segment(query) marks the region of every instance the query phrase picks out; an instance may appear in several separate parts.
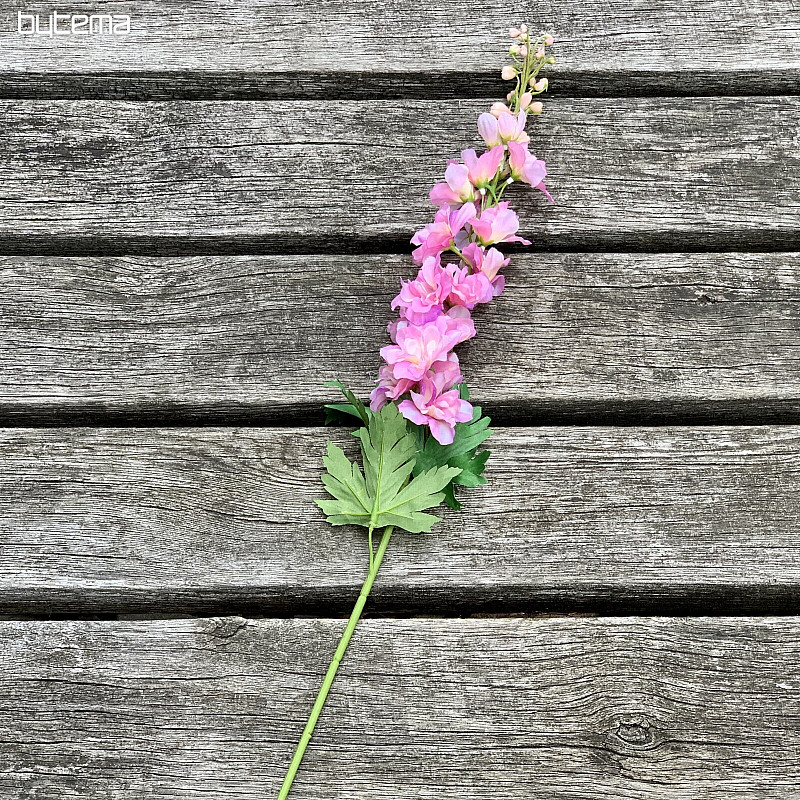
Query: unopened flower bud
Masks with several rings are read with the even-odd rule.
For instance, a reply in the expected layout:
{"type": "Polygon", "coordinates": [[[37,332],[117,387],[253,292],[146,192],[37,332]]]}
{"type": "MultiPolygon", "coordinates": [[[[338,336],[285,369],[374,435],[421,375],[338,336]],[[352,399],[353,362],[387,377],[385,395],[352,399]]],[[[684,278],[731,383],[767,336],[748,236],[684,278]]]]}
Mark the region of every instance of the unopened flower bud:
{"type": "Polygon", "coordinates": [[[517,75],[517,71],[515,67],[510,65],[503,66],[503,69],[501,75],[503,80],[513,80],[517,75]]]}
{"type": "Polygon", "coordinates": [[[538,115],[542,113],[543,109],[543,103],[538,101],[530,104],[527,112],[533,115],[538,115]]]}
{"type": "Polygon", "coordinates": [[[552,46],[554,43],[554,37],[551,35],[547,35],[544,40],[545,45],[548,46],[552,46]]]}
{"type": "Polygon", "coordinates": [[[521,57],[524,58],[527,56],[528,51],[526,46],[524,45],[523,45],[518,48],[518,52],[521,57]]]}
{"type": "Polygon", "coordinates": [[[515,44],[509,47],[509,54],[514,55],[520,53],[521,49],[519,45],[515,44]]]}
{"type": "Polygon", "coordinates": [[[539,47],[536,52],[535,54],[536,58],[537,58],[541,59],[545,57],[545,51],[543,47],[539,47]]]}
{"type": "Polygon", "coordinates": [[[512,38],[518,38],[520,34],[520,30],[512,27],[508,31],[508,35],[512,38]]]}
{"type": "Polygon", "coordinates": [[[546,59],[545,63],[551,65],[552,65],[556,63],[556,59],[551,56],[546,59]]]}
{"type": "Polygon", "coordinates": [[[523,24],[519,26],[520,33],[527,33],[528,29],[527,25],[525,24],[523,24]]]}
{"type": "Polygon", "coordinates": [[[533,96],[530,92],[526,92],[521,96],[520,101],[520,109],[524,110],[528,109],[531,104],[533,100],[533,96]]]}
{"type": "Polygon", "coordinates": [[[506,99],[509,101],[511,101],[514,96],[515,93],[512,91],[507,94],[506,99]]]}
{"type": "Polygon", "coordinates": [[[542,78],[534,83],[533,87],[536,92],[542,92],[546,90],[548,86],[548,78],[542,78]]]}
{"type": "Polygon", "coordinates": [[[498,119],[502,114],[511,112],[507,105],[501,102],[495,102],[490,109],[490,113],[498,119]]]}

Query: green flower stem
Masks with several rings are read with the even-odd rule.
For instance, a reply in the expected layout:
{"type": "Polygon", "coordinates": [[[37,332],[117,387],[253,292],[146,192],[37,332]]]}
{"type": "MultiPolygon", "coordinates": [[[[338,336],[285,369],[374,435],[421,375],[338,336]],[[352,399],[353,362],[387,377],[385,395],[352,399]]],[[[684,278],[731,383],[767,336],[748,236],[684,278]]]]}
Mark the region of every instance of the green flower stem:
{"type": "Polygon", "coordinates": [[[282,785],[278,795],[278,800],[286,800],[313,733],[338,669],[364,608],[389,543],[394,527],[389,525],[384,531],[377,550],[359,596],[326,674],[282,785]]]}

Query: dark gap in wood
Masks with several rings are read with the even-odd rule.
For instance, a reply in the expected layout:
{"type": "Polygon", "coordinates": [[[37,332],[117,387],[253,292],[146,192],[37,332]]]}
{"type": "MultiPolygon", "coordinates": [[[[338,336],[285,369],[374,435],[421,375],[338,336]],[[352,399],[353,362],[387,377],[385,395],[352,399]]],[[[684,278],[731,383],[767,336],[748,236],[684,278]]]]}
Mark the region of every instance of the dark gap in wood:
{"type": "MultiPolygon", "coordinates": [[[[6,73],[0,77],[0,99],[59,100],[85,99],[158,101],[165,100],[281,100],[460,99],[504,96],[508,89],[495,70],[475,72],[450,71],[397,73],[333,72],[324,75],[317,72],[256,73],[225,71],[165,71],[149,73],[130,71],[91,72],[82,74],[46,72],[6,73]]],[[[724,72],[698,69],[684,72],[640,71],[617,73],[574,71],[564,74],[555,71],[550,74],[554,96],[566,98],[758,96],[800,94],[800,75],[790,70],[743,70],[724,72]]]]}
{"type": "MultiPolygon", "coordinates": [[[[494,425],[505,427],[542,427],[567,425],[628,427],[632,426],[719,425],[800,425],[800,398],[780,398],[768,397],[733,400],[676,399],[672,400],[601,400],[482,403],[485,412],[491,416],[494,425]]],[[[324,425],[325,414],[324,404],[301,401],[293,405],[284,402],[253,407],[224,403],[209,405],[166,403],[132,407],[107,407],[91,404],[77,408],[33,403],[23,407],[19,402],[0,404],[0,427],[12,428],[95,427],[153,428],[172,427],[280,427],[306,428],[324,425]]]]}
{"type": "MultiPolygon", "coordinates": [[[[435,590],[417,588],[382,590],[378,581],[367,606],[366,617],[381,618],[435,617],[450,618],[536,616],[727,616],[794,615],[800,613],[800,585],[772,585],[762,584],[723,586],[709,584],[609,587],[582,587],[571,593],[562,587],[513,586],[491,587],[472,586],[435,590]]],[[[6,591],[0,596],[0,621],[19,620],[77,620],[160,619],[233,616],[252,618],[347,618],[356,599],[358,590],[314,591],[309,592],[287,591],[284,595],[254,596],[254,591],[232,588],[227,590],[165,590],[161,593],[128,589],[123,593],[113,590],[44,590],[35,598],[19,599],[18,592],[6,591]]]]}
{"type": "MultiPolygon", "coordinates": [[[[132,256],[297,255],[321,254],[338,255],[370,255],[411,253],[410,237],[369,237],[348,235],[293,237],[286,235],[196,236],[92,236],[34,235],[21,237],[10,233],[0,233],[0,256],[81,256],[114,257],[132,256]]],[[[735,229],[727,231],[648,231],[620,234],[584,234],[562,233],[552,236],[538,232],[532,246],[513,245],[504,248],[508,254],[524,252],[685,253],[793,252],[800,249],[800,227],[796,230],[757,230],[735,229]]]]}

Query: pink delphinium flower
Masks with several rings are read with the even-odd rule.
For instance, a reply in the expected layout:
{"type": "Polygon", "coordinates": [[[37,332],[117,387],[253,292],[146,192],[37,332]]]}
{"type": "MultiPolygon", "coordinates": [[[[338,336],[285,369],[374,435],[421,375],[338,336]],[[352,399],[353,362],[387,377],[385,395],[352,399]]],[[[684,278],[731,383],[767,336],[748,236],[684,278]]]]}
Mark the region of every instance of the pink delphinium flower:
{"type": "Polygon", "coordinates": [[[526,145],[515,142],[508,142],[510,172],[512,179],[524,182],[543,192],[547,197],[549,201],[553,202],[553,198],[548,191],[544,182],[547,174],[546,165],[544,161],[537,158],[529,152],[526,145]]]}
{"type": "Polygon", "coordinates": [[[474,186],[470,180],[468,167],[452,161],[445,171],[445,181],[434,185],[429,194],[430,200],[437,205],[457,205],[475,199],[474,186]]]}
{"type": "Polygon", "coordinates": [[[399,379],[394,376],[392,365],[385,364],[380,367],[378,384],[372,392],[370,396],[370,408],[374,411],[379,411],[388,401],[397,399],[411,390],[416,384],[416,382],[408,379],[399,379]]]}
{"type": "Polygon", "coordinates": [[[457,317],[453,315],[443,315],[432,321],[419,326],[411,324],[397,329],[397,344],[381,348],[381,355],[387,363],[393,366],[393,374],[396,379],[405,378],[416,381],[421,380],[429,369],[438,361],[445,361],[453,347],[471,337],[475,334],[474,324],[470,318],[457,317]]]}
{"type": "Polygon", "coordinates": [[[439,375],[432,374],[422,379],[419,386],[419,391],[411,391],[410,398],[398,403],[398,409],[403,416],[415,424],[428,426],[434,438],[443,446],[453,443],[456,423],[471,421],[473,414],[473,409],[470,403],[460,398],[458,390],[450,388],[444,389],[446,385],[439,375]]]}
{"type": "Polygon", "coordinates": [[[504,149],[501,145],[497,145],[478,157],[474,149],[469,149],[462,151],[461,155],[467,170],[469,180],[476,188],[486,188],[495,177],[504,157],[504,149]]]}
{"type": "Polygon", "coordinates": [[[471,243],[463,249],[462,254],[465,261],[471,266],[473,271],[482,273],[492,284],[494,296],[498,295],[503,291],[505,284],[505,279],[503,275],[499,275],[499,270],[508,265],[510,258],[504,258],[502,253],[494,247],[485,249],[476,243],[471,243]]]}
{"type": "Polygon", "coordinates": [[[490,280],[482,272],[470,273],[470,268],[466,266],[460,269],[457,265],[448,265],[452,276],[452,287],[447,300],[455,306],[463,306],[471,311],[476,305],[489,302],[494,297],[494,289],[490,280]]]}
{"type": "Polygon", "coordinates": [[[495,244],[503,242],[510,243],[519,242],[528,246],[531,242],[515,235],[519,227],[519,219],[516,213],[510,209],[508,202],[501,202],[497,205],[490,207],[481,212],[480,215],[470,220],[470,225],[481,244],[486,245],[495,244]]]}
{"type": "Polygon", "coordinates": [[[439,256],[430,256],[425,259],[416,279],[402,283],[401,292],[393,299],[391,309],[400,308],[404,318],[415,325],[431,321],[443,313],[443,305],[452,288],[452,276],[450,271],[442,267],[439,256]]]}
{"type": "Polygon", "coordinates": [[[412,239],[412,243],[419,246],[412,253],[415,262],[419,264],[423,263],[426,257],[439,255],[450,247],[454,242],[457,235],[461,232],[465,225],[476,214],[476,206],[469,201],[460,208],[452,210],[449,205],[442,206],[436,214],[433,223],[430,223],[416,233],[412,239]]]}
{"type": "Polygon", "coordinates": [[[478,120],[478,129],[481,136],[490,148],[512,141],[521,142],[527,142],[531,139],[525,131],[527,116],[523,110],[516,114],[508,112],[501,113],[498,118],[489,113],[482,113],[478,120]]]}

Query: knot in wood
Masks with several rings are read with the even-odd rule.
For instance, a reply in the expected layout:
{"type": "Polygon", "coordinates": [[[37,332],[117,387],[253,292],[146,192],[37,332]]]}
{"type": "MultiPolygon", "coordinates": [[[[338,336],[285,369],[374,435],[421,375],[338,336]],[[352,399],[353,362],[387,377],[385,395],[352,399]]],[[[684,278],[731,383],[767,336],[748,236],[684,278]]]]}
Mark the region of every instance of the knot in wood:
{"type": "Polygon", "coordinates": [[[651,724],[649,720],[644,717],[635,716],[620,719],[614,732],[616,737],[630,747],[637,749],[648,749],[653,747],[657,744],[656,739],[656,730],[651,724]]]}

